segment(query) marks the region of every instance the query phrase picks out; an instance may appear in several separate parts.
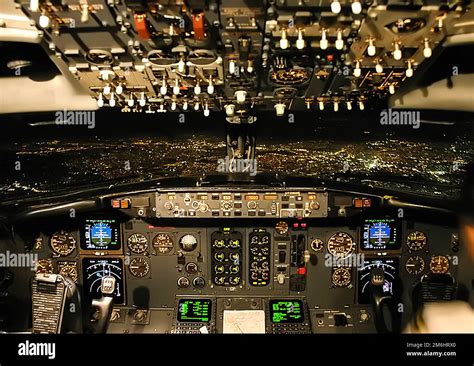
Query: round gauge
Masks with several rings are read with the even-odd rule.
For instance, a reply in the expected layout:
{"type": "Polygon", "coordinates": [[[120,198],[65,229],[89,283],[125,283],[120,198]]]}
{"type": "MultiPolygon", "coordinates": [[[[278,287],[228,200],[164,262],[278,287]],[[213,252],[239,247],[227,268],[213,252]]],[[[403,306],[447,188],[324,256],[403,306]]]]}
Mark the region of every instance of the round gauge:
{"type": "Polygon", "coordinates": [[[150,267],[148,262],[145,258],[139,257],[135,257],[130,261],[129,268],[130,272],[133,276],[138,278],[142,278],[148,275],[149,273],[150,267]]]}
{"type": "Polygon", "coordinates": [[[185,268],[186,272],[192,274],[197,273],[199,269],[197,264],[193,262],[190,262],[186,264],[185,268]]]}
{"type": "Polygon", "coordinates": [[[406,270],[409,274],[416,275],[420,274],[424,271],[425,267],[425,263],[422,257],[418,256],[413,256],[409,258],[408,259],[405,265],[406,270]]]}
{"type": "Polygon", "coordinates": [[[193,286],[196,288],[204,288],[206,283],[204,278],[200,277],[195,277],[193,280],[193,286]]]}
{"type": "Polygon", "coordinates": [[[239,239],[230,239],[229,242],[229,247],[235,249],[240,248],[241,244],[239,239]]]}
{"type": "Polygon", "coordinates": [[[225,269],[224,265],[216,265],[214,268],[216,274],[219,274],[224,273],[225,269]]]}
{"type": "Polygon", "coordinates": [[[148,241],[146,236],[140,233],[134,233],[129,236],[127,240],[128,244],[128,247],[133,253],[140,254],[144,253],[147,250],[148,246],[148,241]]]}
{"type": "Polygon", "coordinates": [[[225,254],[222,252],[218,252],[214,253],[214,259],[218,262],[222,262],[225,258],[225,254]]]}
{"type": "Polygon", "coordinates": [[[332,275],[332,283],[337,287],[346,287],[350,285],[352,278],[351,274],[351,270],[348,268],[340,267],[338,268],[334,268],[332,275]]]}
{"type": "Polygon", "coordinates": [[[159,233],[153,238],[152,243],[153,247],[159,255],[160,254],[167,254],[171,252],[173,248],[173,241],[172,236],[166,233],[159,233]]]}
{"type": "Polygon", "coordinates": [[[407,238],[407,244],[408,248],[412,251],[417,251],[421,250],[425,247],[427,243],[427,239],[426,235],[422,232],[420,231],[416,231],[410,233],[407,238]]]}
{"type": "Polygon", "coordinates": [[[223,276],[219,276],[214,278],[214,283],[217,285],[221,285],[225,283],[225,277],[223,276]]]}
{"type": "Polygon", "coordinates": [[[277,223],[275,227],[276,232],[280,235],[286,235],[288,234],[288,230],[289,228],[287,223],[283,221],[281,221],[277,223]]]}
{"type": "Polygon", "coordinates": [[[64,277],[68,277],[72,279],[75,283],[77,283],[78,277],[77,266],[75,262],[58,262],[58,273],[64,277]]]}
{"type": "Polygon", "coordinates": [[[321,251],[324,247],[324,243],[323,240],[319,239],[320,238],[316,238],[311,241],[310,246],[313,251],[317,252],[321,251]]]}
{"type": "Polygon", "coordinates": [[[353,252],[355,248],[355,244],[352,236],[345,232],[337,232],[329,238],[328,243],[328,250],[331,255],[341,258],[345,258],[353,252]]]}
{"type": "Polygon", "coordinates": [[[213,247],[216,248],[221,248],[225,247],[225,240],[223,239],[215,239],[213,243],[213,247]]]}
{"type": "Polygon", "coordinates": [[[229,273],[231,274],[235,274],[239,273],[240,269],[241,268],[237,265],[230,265],[229,268],[229,273]]]}
{"type": "Polygon", "coordinates": [[[179,244],[182,250],[189,252],[193,251],[197,246],[197,240],[195,236],[191,234],[187,234],[183,236],[179,239],[179,244]]]}
{"type": "Polygon", "coordinates": [[[443,274],[447,273],[450,267],[450,262],[448,257],[446,256],[433,256],[431,259],[430,264],[429,264],[431,272],[437,274],[443,274]]]}
{"type": "Polygon", "coordinates": [[[41,259],[36,262],[36,273],[39,274],[51,274],[54,272],[53,265],[52,261],[49,259],[41,259]]]}
{"type": "Polygon", "coordinates": [[[231,276],[230,278],[229,276],[229,284],[233,285],[237,285],[240,283],[240,279],[241,280],[239,276],[234,276],[236,277],[231,276]]]}
{"type": "Polygon", "coordinates": [[[181,276],[183,277],[178,278],[177,283],[178,287],[181,288],[186,288],[190,286],[190,281],[187,277],[181,276]]]}
{"type": "Polygon", "coordinates": [[[240,257],[239,253],[234,252],[229,254],[229,260],[233,261],[233,262],[238,264],[239,262],[240,257]]]}
{"type": "Polygon", "coordinates": [[[50,242],[51,249],[60,256],[67,256],[71,254],[75,250],[76,246],[76,241],[74,237],[69,233],[63,230],[60,230],[52,235],[50,242]]]}

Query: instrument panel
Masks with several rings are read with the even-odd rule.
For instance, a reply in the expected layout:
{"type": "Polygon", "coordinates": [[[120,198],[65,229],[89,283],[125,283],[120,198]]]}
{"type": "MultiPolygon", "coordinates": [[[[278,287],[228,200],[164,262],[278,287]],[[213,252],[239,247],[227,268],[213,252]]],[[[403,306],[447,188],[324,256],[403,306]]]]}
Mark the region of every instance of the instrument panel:
{"type": "Polygon", "coordinates": [[[44,273],[59,273],[72,279],[83,289],[85,302],[99,298],[101,277],[109,276],[115,277],[114,309],[109,332],[206,333],[236,330],[235,322],[244,322],[243,331],[272,333],[349,332],[375,332],[370,285],[372,272],[377,269],[383,273],[383,294],[391,296],[409,309],[412,289],[428,274],[446,274],[455,278],[457,274],[456,254],[458,235],[451,227],[407,220],[379,209],[375,198],[334,195],[323,190],[275,191],[271,200],[265,200],[266,190],[252,194],[259,199],[249,199],[250,192],[220,191],[199,194],[191,190],[156,193],[146,195],[140,194],[111,198],[108,214],[96,214],[81,218],[79,227],[62,228],[56,227],[42,233],[35,249],[41,257],[36,271],[44,273]],[[271,207],[273,203],[279,204],[275,214],[249,216],[248,208],[241,217],[223,215],[224,196],[234,203],[239,196],[242,203],[256,202],[258,207],[271,207]],[[210,206],[204,217],[188,215],[195,201],[210,206]],[[296,216],[281,217],[282,202],[294,203],[296,216]],[[318,215],[305,215],[304,206],[317,200],[319,204],[318,215]],[[173,206],[188,213],[176,216],[164,206],[168,202],[173,202],[173,206]],[[361,201],[370,202],[372,207],[363,208],[361,201]],[[172,213],[170,217],[161,217],[160,212],[172,213]],[[113,214],[128,211],[128,217],[113,214]],[[212,209],[218,210],[220,215],[212,216],[212,209]],[[295,208],[299,202],[304,209],[295,208]]]}

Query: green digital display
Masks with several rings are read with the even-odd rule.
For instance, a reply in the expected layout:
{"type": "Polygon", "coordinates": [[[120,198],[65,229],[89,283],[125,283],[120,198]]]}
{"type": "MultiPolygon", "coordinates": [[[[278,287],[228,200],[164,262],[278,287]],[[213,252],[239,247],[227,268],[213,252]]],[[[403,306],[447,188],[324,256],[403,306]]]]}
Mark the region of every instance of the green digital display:
{"type": "Polygon", "coordinates": [[[177,320],[180,322],[196,322],[209,323],[211,319],[212,309],[212,301],[208,299],[180,299],[178,303],[177,320]]]}
{"type": "Polygon", "coordinates": [[[278,323],[282,324],[291,323],[304,323],[304,315],[303,302],[300,300],[270,300],[269,304],[270,308],[270,318],[273,323],[278,323]]]}

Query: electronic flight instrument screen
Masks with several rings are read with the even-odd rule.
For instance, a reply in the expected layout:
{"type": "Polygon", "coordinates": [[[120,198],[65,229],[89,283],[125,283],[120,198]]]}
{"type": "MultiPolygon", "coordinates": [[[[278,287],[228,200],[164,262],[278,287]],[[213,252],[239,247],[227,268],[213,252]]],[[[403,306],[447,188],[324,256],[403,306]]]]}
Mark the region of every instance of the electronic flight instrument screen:
{"type": "Polygon", "coordinates": [[[208,299],[179,299],[178,305],[177,320],[180,322],[197,322],[208,323],[211,321],[212,307],[212,301],[208,299]]]}
{"type": "Polygon", "coordinates": [[[362,250],[396,250],[401,248],[401,242],[399,238],[400,228],[399,220],[386,218],[388,219],[365,219],[363,224],[362,239],[362,250]]]}
{"type": "Polygon", "coordinates": [[[288,323],[300,323],[304,322],[304,317],[303,302],[300,300],[269,300],[270,318],[273,323],[287,324],[288,323]]]}
{"type": "Polygon", "coordinates": [[[370,258],[365,260],[363,265],[358,272],[358,302],[361,304],[369,304],[370,302],[371,271],[375,268],[381,268],[384,272],[384,276],[383,293],[388,294],[395,295],[397,290],[397,286],[396,282],[398,278],[399,264],[398,258],[386,258],[382,259],[376,258],[370,258]]]}
{"type": "Polygon", "coordinates": [[[111,276],[115,278],[116,282],[116,286],[114,294],[114,302],[117,304],[123,304],[125,298],[124,294],[123,273],[123,261],[119,258],[83,258],[83,281],[86,297],[96,299],[102,297],[101,290],[102,277],[107,276],[111,276]]]}
{"type": "Polygon", "coordinates": [[[86,250],[92,250],[115,251],[120,250],[121,246],[120,237],[120,225],[117,220],[109,219],[87,219],[84,224],[82,234],[81,249],[86,250]]]}

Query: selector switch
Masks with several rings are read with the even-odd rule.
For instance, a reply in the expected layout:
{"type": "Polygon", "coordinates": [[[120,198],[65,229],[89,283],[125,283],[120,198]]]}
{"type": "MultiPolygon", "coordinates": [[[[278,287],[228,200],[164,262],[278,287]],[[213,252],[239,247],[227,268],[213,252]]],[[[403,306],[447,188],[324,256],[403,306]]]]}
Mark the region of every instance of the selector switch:
{"type": "Polygon", "coordinates": [[[279,251],[278,258],[279,263],[285,263],[286,259],[286,251],[279,251]]]}

